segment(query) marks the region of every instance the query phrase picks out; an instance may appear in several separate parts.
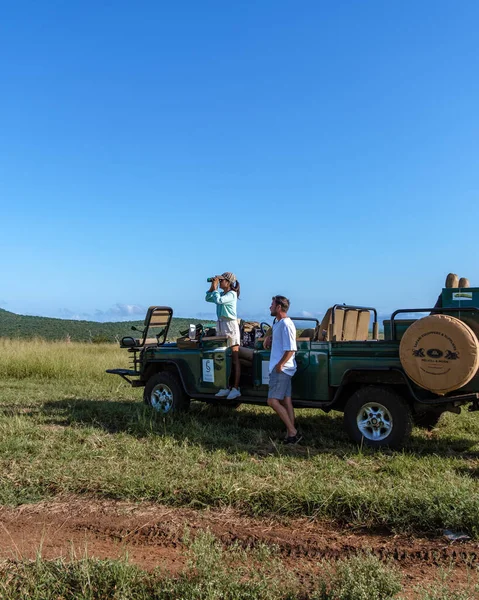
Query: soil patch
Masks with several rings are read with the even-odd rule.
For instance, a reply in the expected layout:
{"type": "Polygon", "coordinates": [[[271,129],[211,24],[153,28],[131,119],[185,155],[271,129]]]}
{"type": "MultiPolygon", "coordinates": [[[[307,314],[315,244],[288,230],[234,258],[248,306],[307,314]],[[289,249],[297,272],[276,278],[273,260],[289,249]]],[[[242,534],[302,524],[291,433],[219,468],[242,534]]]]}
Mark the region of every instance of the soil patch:
{"type": "Polygon", "coordinates": [[[479,564],[479,544],[474,541],[451,542],[444,538],[423,538],[354,531],[307,519],[297,519],[280,522],[274,520],[247,518],[230,509],[201,511],[184,508],[173,508],[151,503],[133,503],[72,497],[55,501],[24,505],[16,508],[0,507],[0,559],[33,559],[39,554],[45,559],[77,559],[86,556],[99,559],[128,557],[129,561],[149,570],[159,567],[173,573],[179,572],[185,564],[183,537],[186,526],[192,535],[199,531],[209,529],[226,547],[236,542],[247,548],[261,543],[275,544],[285,564],[306,579],[317,570],[319,560],[325,558],[332,560],[347,557],[367,549],[383,560],[392,559],[402,572],[406,589],[421,584],[436,581],[441,568],[450,571],[448,579],[456,588],[465,585],[477,571],[479,564]]]}

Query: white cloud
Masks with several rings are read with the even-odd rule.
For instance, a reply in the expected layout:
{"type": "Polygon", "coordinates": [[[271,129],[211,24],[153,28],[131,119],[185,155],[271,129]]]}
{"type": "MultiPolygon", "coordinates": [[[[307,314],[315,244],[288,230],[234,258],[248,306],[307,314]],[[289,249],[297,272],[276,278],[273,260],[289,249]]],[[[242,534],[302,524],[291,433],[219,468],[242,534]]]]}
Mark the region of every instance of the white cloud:
{"type": "Polygon", "coordinates": [[[73,311],[67,308],[58,309],[57,314],[53,315],[57,318],[65,319],[70,320],[91,320],[91,316],[88,312],[83,312],[73,311]]]}
{"type": "MultiPolygon", "coordinates": [[[[146,311],[146,308],[138,305],[130,304],[117,303],[107,311],[106,310],[107,314],[128,317],[138,315],[145,315],[146,311]]],[[[96,312],[101,312],[100,310],[96,312]]]]}
{"type": "Polygon", "coordinates": [[[57,318],[72,320],[87,320],[100,322],[117,321],[135,321],[142,320],[146,313],[146,308],[135,304],[118,303],[105,310],[97,309],[93,312],[73,310],[68,308],[61,308],[57,310],[53,316],[57,318]]]}
{"type": "Polygon", "coordinates": [[[132,304],[118,303],[105,311],[98,309],[95,312],[93,316],[94,320],[104,321],[115,320],[123,321],[126,320],[139,320],[145,316],[147,309],[143,306],[132,304]]]}

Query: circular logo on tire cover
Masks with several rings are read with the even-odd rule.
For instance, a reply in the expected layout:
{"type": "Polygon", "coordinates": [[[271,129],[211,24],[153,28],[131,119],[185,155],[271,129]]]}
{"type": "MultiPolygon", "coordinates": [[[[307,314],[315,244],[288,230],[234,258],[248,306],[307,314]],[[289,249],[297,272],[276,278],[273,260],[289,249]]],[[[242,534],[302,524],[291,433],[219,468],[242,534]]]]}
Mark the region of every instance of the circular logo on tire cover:
{"type": "Polygon", "coordinates": [[[431,358],[442,358],[442,357],[444,354],[442,350],[436,348],[432,348],[426,351],[427,356],[431,358]]]}
{"type": "Polygon", "coordinates": [[[476,374],[479,370],[479,344],[478,337],[474,331],[466,322],[449,315],[429,315],[412,323],[404,332],[400,342],[400,362],[406,373],[416,384],[437,394],[442,395],[462,387],[468,383],[476,374]]]}
{"type": "Polygon", "coordinates": [[[459,353],[452,338],[443,332],[428,331],[423,333],[416,339],[412,349],[412,356],[420,361],[420,370],[432,375],[444,375],[450,371],[450,361],[456,361],[460,358],[459,353]],[[434,346],[428,348],[433,342],[434,346]],[[441,348],[436,347],[441,346],[441,348]]]}

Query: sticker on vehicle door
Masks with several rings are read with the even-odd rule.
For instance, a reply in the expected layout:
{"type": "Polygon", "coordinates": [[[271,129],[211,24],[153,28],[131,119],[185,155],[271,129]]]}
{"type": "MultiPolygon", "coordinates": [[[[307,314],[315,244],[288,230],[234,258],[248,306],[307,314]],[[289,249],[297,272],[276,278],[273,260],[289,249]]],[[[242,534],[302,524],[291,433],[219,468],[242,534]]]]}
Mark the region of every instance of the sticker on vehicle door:
{"type": "Polygon", "coordinates": [[[472,292],[457,292],[452,294],[452,300],[455,301],[468,301],[473,299],[473,295],[472,292]]]}
{"type": "Polygon", "coordinates": [[[202,359],[202,363],[203,381],[208,382],[213,382],[214,384],[214,363],[213,359],[202,359]]]}
{"type": "Polygon", "coordinates": [[[263,361],[262,364],[262,384],[265,385],[269,385],[269,361],[263,361]]]}

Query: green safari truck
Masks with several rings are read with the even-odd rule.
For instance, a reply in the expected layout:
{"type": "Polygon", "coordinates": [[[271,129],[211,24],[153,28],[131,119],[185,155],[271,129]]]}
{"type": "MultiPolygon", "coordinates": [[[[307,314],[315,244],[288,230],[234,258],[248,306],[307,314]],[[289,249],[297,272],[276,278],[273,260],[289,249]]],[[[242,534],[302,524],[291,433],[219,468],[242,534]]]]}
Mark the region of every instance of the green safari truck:
{"type": "MultiPolygon", "coordinates": [[[[432,428],[446,410],[457,414],[467,404],[470,411],[479,410],[479,288],[443,288],[439,308],[414,308],[397,310],[383,324],[384,335],[380,339],[377,312],[374,308],[337,304],[327,310],[322,321],[292,317],[298,331],[296,360],[297,371],[292,381],[293,405],[298,408],[316,408],[326,412],[334,410],[344,413],[344,427],[353,442],[373,447],[400,447],[406,442],[413,424],[432,428]],[[312,326],[303,330],[306,320],[312,326]]],[[[188,410],[191,399],[225,406],[228,402],[223,398],[214,398],[217,391],[228,386],[232,363],[231,350],[227,347],[226,338],[214,335],[215,331],[198,327],[194,340],[184,336],[174,341],[167,341],[173,310],[165,306],[151,306],[147,312],[140,338],[124,337],[119,344],[130,354],[132,368],[106,370],[121,377],[134,387],[144,387],[144,402],[163,414],[188,410]]],[[[242,403],[264,405],[267,401],[270,351],[263,344],[269,326],[262,323],[262,334],[254,343],[254,347],[240,347],[242,403]]]]}

